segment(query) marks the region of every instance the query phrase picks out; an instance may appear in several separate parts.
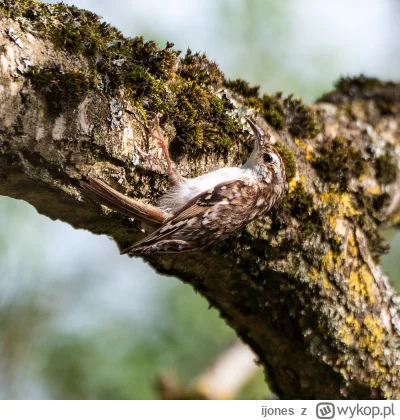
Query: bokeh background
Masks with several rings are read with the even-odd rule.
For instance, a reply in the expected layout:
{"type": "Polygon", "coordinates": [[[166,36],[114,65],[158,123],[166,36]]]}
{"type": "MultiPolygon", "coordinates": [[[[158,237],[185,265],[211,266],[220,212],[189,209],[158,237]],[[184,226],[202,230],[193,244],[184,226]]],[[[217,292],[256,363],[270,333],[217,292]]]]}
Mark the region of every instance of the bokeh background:
{"type": "MultiPolygon", "coordinates": [[[[185,385],[207,368],[219,354],[235,342],[235,335],[191,288],[172,278],[161,277],[138,258],[120,257],[116,246],[107,238],[76,230],[61,222],[53,222],[39,215],[26,203],[0,197],[0,398],[47,398],[68,399],[127,398],[132,399],[159,398],[154,384],[156,377],[166,371],[176,372],[185,385]]],[[[292,93],[310,102],[330,89],[339,76],[363,74],[400,81],[400,3],[396,0],[284,0],[76,0],[64,2],[98,13],[128,36],[142,35],[163,45],[169,40],[180,50],[204,51],[217,62],[229,78],[242,78],[270,93],[280,90],[287,94],[292,93]]],[[[400,235],[395,232],[385,232],[392,249],[382,262],[393,282],[400,286],[398,256],[400,249],[400,235]]],[[[271,398],[262,380],[262,373],[258,372],[237,398],[271,398]]]]}

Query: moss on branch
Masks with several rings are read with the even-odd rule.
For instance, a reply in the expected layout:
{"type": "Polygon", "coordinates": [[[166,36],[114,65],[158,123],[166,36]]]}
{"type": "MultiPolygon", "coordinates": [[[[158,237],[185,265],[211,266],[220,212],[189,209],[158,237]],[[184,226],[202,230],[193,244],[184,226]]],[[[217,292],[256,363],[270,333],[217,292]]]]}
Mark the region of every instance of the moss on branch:
{"type": "Polygon", "coordinates": [[[81,102],[88,92],[94,85],[93,81],[89,80],[84,73],[77,70],[64,72],[60,69],[56,67],[50,68],[45,68],[31,67],[27,74],[31,81],[34,89],[39,91],[45,95],[49,105],[49,112],[57,116],[64,111],[74,108],[81,102]]]}
{"type": "Polygon", "coordinates": [[[173,44],[168,42],[165,48],[159,48],[153,41],[146,41],[141,37],[127,39],[116,29],[105,23],[95,14],[63,4],[48,5],[29,0],[24,1],[4,1],[0,6],[0,12],[34,29],[50,40],[56,48],[88,59],[91,63],[85,74],[71,70],[61,69],[64,73],[45,68],[32,70],[31,75],[35,87],[43,91],[49,103],[48,108],[58,112],[69,103],[71,104],[90,88],[94,89],[100,85],[106,93],[117,96],[121,88],[142,115],[153,119],[154,112],[161,115],[163,123],[173,125],[176,131],[173,149],[180,153],[194,156],[200,153],[227,153],[234,144],[232,139],[238,139],[245,145],[247,134],[231,114],[232,106],[223,93],[218,94],[215,89],[222,86],[224,77],[216,64],[208,59],[205,54],[192,53],[189,49],[181,59],[180,52],[173,50],[173,44]],[[47,90],[43,85],[47,79],[50,85],[47,90]]]}
{"type": "Polygon", "coordinates": [[[336,136],[332,141],[321,146],[318,151],[318,155],[311,162],[318,172],[320,177],[326,182],[336,184],[343,190],[347,189],[349,181],[355,177],[359,178],[361,176],[367,171],[367,161],[362,157],[361,153],[352,146],[350,141],[344,139],[336,136]]]}

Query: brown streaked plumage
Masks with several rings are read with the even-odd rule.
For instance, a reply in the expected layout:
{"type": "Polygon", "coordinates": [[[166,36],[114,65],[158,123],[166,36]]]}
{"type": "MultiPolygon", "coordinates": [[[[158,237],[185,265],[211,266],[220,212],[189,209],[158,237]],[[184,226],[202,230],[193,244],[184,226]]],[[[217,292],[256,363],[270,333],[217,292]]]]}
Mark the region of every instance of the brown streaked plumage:
{"type": "Polygon", "coordinates": [[[270,210],[283,195],[286,189],[285,167],[279,154],[269,142],[263,138],[258,128],[249,119],[248,121],[256,138],[254,150],[246,163],[241,168],[223,168],[193,179],[183,178],[173,170],[162,133],[156,119],[156,133],[150,133],[160,141],[167,157],[171,187],[169,192],[161,198],[159,207],[150,206],[127,198],[101,181],[89,177],[89,183],[80,183],[83,192],[105,205],[124,214],[160,227],[145,238],[122,251],[122,254],[146,254],[191,251],[202,248],[225,238],[230,234],[270,210]]]}

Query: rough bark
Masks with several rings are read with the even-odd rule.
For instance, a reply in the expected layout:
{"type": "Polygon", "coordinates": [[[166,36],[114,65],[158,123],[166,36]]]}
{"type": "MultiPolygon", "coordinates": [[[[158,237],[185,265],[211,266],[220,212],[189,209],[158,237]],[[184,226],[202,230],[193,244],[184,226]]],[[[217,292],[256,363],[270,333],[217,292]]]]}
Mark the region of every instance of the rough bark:
{"type": "Polygon", "coordinates": [[[96,16],[64,5],[51,6],[29,1],[0,1],[0,194],[27,201],[44,215],[96,233],[111,236],[120,247],[125,247],[144,235],[137,223],[83,199],[73,184],[90,172],[131,197],[152,203],[164,192],[167,184],[165,163],[157,153],[157,143],[146,135],[146,128],[157,111],[171,143],[170,148],[180,174],[194,176],[217,168],[241,163],[251,147],[250,135],[244,126],[243,115],[258,116],[257,123],[263,128],[269,127],[286,163],[290,190],[279,209],[214,247],[197,253],[145,257],[158,272],[177,277],[191,285],[210,302],[244,342],[250,345],[265,369],[267,381],[278,396],[285,398],[394,398],[400,397],[399,300],[379,267],[379,255],[385,250],[377,228],[398,223],[400,192],[399,162],[400,86],[362,77],[340,81],[334,91],[309,108],[296,98],[262,95],[243,81],[227,81],[216,65],[200,55],[188,53],[181,58],[169,45],[163,50],[140,39],[125,40],[117,30],[99,22],[96,16]]]}

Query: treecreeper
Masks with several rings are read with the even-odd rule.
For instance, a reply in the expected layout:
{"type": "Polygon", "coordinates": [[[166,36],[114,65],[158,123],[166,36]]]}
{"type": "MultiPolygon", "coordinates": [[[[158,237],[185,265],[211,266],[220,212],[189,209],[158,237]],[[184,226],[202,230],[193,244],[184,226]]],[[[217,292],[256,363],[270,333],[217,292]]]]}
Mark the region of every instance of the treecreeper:
{"type": "Polygon", "coordinates": [[[166,142],[156,116],[154,130],[149,130],[151,136],[158,140],[167,160],[170,190],[160,199],[157,207],[130,199],[109,186],[101,180],[88,176],[86,182],[80,182],[80,190],[87,196],[112,209],[158,228],[143,239],[122,251],[121,254],[147,254],[185,252],[203,248],[223,239],[268,211],[282,198],[287,189],[285,167],[281,157],[271,143],[269,133],[263,135],[260,130],[250,119],[246,119],[251,128],[255,138],[254,148],[245,164],[240,167],[225,167],[192,179],[184,178],[173,169],[166,142]]]}

